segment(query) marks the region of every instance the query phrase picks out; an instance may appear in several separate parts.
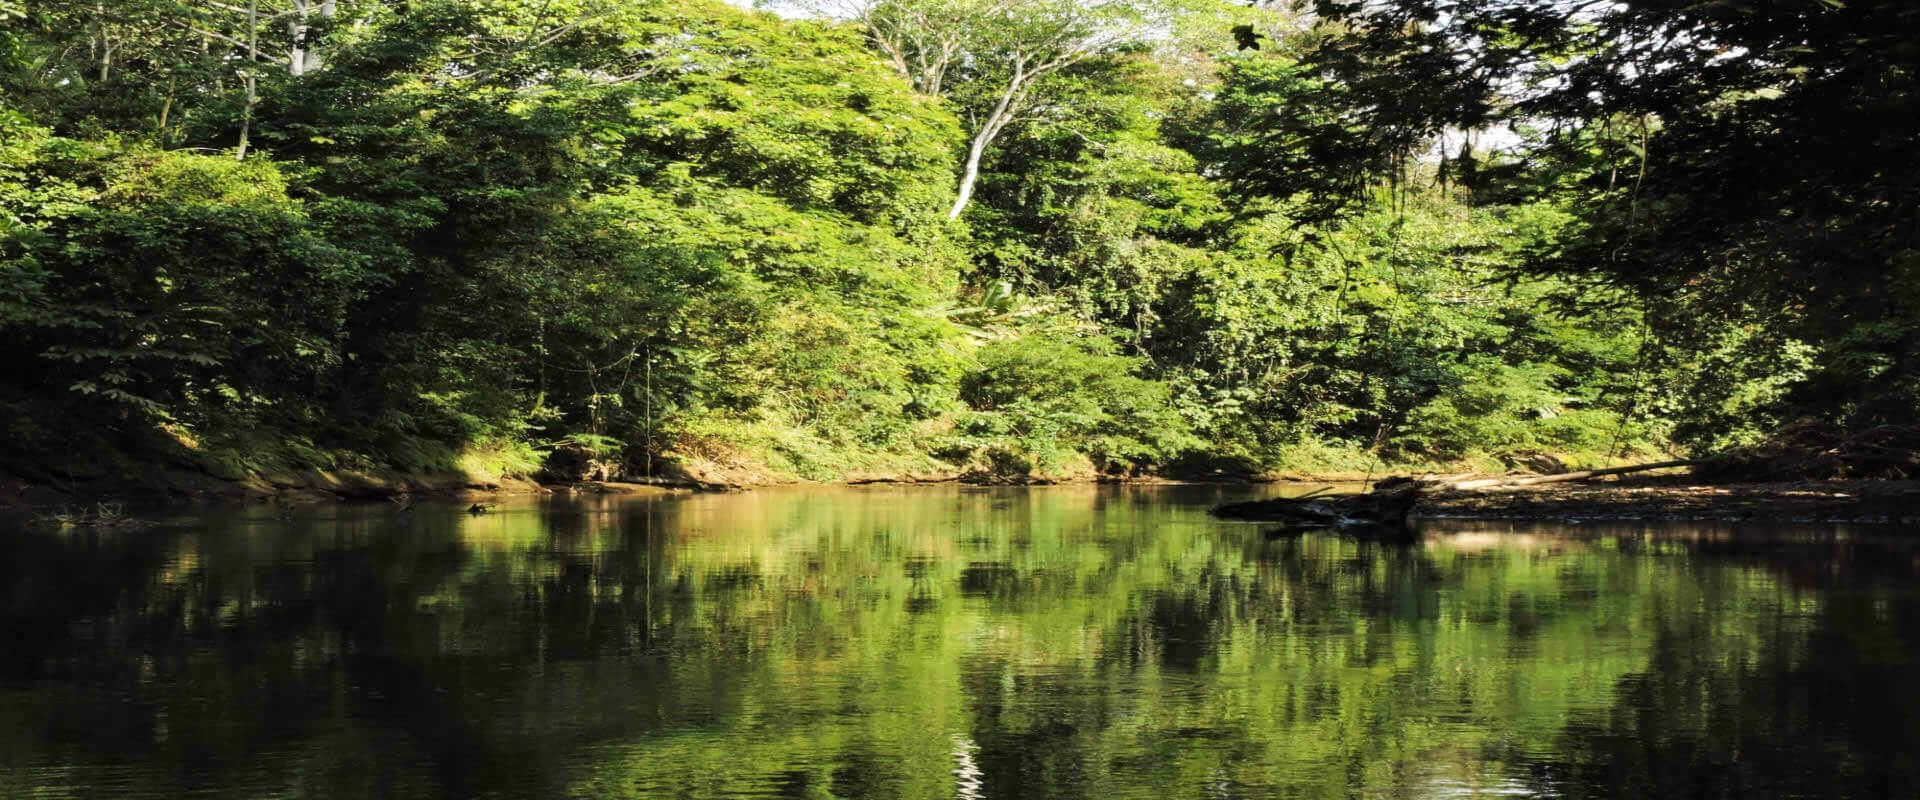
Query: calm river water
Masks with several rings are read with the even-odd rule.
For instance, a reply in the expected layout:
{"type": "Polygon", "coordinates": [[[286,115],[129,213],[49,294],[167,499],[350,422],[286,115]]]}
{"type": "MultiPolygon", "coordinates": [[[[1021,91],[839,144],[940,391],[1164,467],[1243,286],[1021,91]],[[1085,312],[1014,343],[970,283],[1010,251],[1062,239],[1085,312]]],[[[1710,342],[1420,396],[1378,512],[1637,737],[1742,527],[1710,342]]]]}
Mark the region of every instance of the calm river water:
{"type": "Polygon", "coordinates": [[[1210,520],[1209,505],[1254,496],[1256,488],[1081,488],[1017,490],[949,488],[768,490],[748,494],[529,501],[473,518],[450,504],[397,516],[381,506],[310,506],[284,522],[269,508],[216,510],[137,532],[56,531],[0,521],[0,797],[566,797],[1013,798],[1920,797],[1920,539],[1913,530],[1731,527],[1668,523],[1586,525],[1438,522],[1413,546],[1387,546],[1322,535],[1268,541],[1261,526],[1210,520]]]}

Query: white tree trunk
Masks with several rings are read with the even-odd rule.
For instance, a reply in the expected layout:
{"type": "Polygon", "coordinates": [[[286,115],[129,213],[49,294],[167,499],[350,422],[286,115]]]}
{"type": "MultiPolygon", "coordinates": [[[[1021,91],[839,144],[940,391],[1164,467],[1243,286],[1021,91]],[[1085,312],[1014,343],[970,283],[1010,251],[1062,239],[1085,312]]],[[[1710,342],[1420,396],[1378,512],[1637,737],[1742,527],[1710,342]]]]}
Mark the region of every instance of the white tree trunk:
{"type": "Polygon", "coordinates": [[[294,0],[294,15],[286,22],[292,43],[288,63],[290,76],[298,77],[319,69],[323,65],[320,56],[311,46],[310,38],[311,30],[310,20],[315,16],[331,18],[337,15],[337,0],[324,0],[316,7],[311,0],[294,0]]]}
{"type": "Polygon", "coordinates": [[[968,155],[961,174],[955,201],[946,217],[949,223],[957,219],[964,211],[974,193],[985,151],[997,137],[1018,111],[1026,85],[1032,76],[1023,69],[1018,69],[1012,79],[970,143],[968,155]]]}
{"type": "Polygon", "coordinates": [[[250,0],[248,8],[248,72],[244,78],[246,89],[246,103],[243,113],[243,121],[235,156],[236,160],[244,161],[250,145],[250,135],[253,107],[257,101],[256,78],[252,73],[258,54],[257,40],[259,23],[258,0],[250,0]]]}
{"type": "Polygon", "coordinates": [[[969,152],[959,182],[956,198],[947,216],[947,221],[952,222],[960,216],[970,201],[978,178],[983,152],[988,143],[985,138],[987,133],[984,128],[971,142],[969,152]]]}
{"type": "Polygon", "coordinates": [[[96,4],[96,15],[99,21],[100,35],[100,57],[98,73],[98,81],[103,83],[109,80],[113,49],[114,49],[104,4],[96,4]]]}

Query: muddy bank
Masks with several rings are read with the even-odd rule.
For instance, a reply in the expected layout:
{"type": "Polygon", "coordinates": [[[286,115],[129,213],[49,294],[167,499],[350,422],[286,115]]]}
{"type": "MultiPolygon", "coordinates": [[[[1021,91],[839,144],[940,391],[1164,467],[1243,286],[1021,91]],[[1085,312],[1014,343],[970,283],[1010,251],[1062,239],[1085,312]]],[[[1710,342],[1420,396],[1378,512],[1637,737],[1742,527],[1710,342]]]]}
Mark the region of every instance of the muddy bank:
{"type": "MultiPolygon", "coordinates": [[[[810,484],[815,482],[777,479],[766,472],[750,475],[695,464],[669,467],[669,475],[634,481],[536,481],[514,477],[479,477],[456,472],[413,473],[390,470],[311,470],[273,474],[251,473],[238,480],[191,470],[159,468],[134,478],[40,472],[28,477],[0,468],[0,506],[58,507],[104,501],[146,505],[212,503],[377,501],[398,496],[481,500],[503,496],[561,492],[632,494],[739,490],[760,486],[810,484]]],[[[1412,516],[1427,519],[1656,520],[1763,520],[1789,522],[1920,523],[1920,481],[1844,480],[1707,484],[1689,475],[1649,475],[1557,484],[1469,490],[1431,489],[1423,492],[1412,516]]],[[[1285,482],[1303,486],[1354,483],[1361,475],[1217,475],[1166,477],[1150,475],[1025,476],[1023,481],[977,472],[930,470],[894,473],[852,473],[819,485],[949,485],[953,484],[1044,485],[1111,483],[1158,485],[1285,482]]]]}
{"type": "Polygon", "coordinates": [[[48,507],[77,503],[108,501],[148,505],[257,502],[272,499],[299,502],[375,500],[399,496],[438,496],[457,497],[540,492],[546,490],[536,483],[515,478],[477,479],[458,472],[411,473],[386,470],[314,470],[272,475],[250,475],[240,481],[194,471],[161,469],[136,478],[108,476],[37,476],[31,479],[0,472],[0,505],[48,507]]]}
{"type": "Polygon", "coordinates": [[[597,494],[644,494],[693,491],[740,491],[759,487],[801,485],[948,485],[955,484],[1027,486],[1100,483],[1175,484],[1193,481],[1144,476],[1073,475],[1008,477],[975,472],[933,470],[895,473],[853,472],[831,481],[805,481],[758,470],[716,468],[710,465],[673,466],[658,477],[624,477],[619,480],[540,480],[518,477],[477,477],[458,472],[406,472],[394,470],[314,470],[269,474],[251,473],[237,479],[193,470],[159,468],[137,476],[65,475],[32,470],[29,477],[0,470],[0,506],[50,507],[106,501],[147,505],[240,503],[274,501],[307,502],[374,501],[398,497],[430,497],[480,499],[497,496],[567,492],[597,494]]]}
{"type": "Polygon", "coordinates": [[[1860,480],[1703,484],[1688,476],[1668,476],[1643,479],[1472,490],[1436,490],[1425,493],[1412,513],[1418,518],[1609,520],[1701,520],[1920,524],[1920,481],[1882,481],[1860,480]]]}
{"type": "Polygon", "coordinates": [[[563,492],[590,494],[654,494],[717,488],[687,484],[653,484],[607,481],[538,482],[518,477],[476,477],[457,472],[416,473],[385,470],[314,470],[282,475],[250,475],[246,480],[232,480],[190,471],[161,470],[140,478],[28,479],[0,472],[0,506],[52,508],[101,502],[159,505],[277,502],[306,503],[377,501],[393,498],[438,498],[476,501],[515,495],[542,495],[563,492]]]}

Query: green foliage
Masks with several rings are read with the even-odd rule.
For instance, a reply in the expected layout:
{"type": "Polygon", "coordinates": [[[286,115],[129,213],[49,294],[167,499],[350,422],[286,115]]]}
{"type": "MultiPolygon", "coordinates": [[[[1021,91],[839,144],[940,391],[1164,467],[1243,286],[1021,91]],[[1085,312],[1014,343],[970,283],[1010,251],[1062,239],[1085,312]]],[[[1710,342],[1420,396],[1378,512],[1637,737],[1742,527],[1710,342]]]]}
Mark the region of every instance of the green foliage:
{"type": "MultiPolygon", "coordinates": [[[[1851,426],[1907,422],[1920,397],[1914,357],[1920,241],[1912,221],[1920,203],[1915,184],[1885,177],[1914,172],[1915,78],[1920,75],[1920,7],[1899,2],[1581,3],[1395,0],[1378,3],[1318,3],[1324,25],[1304,61],[1313,76],[1339,84],[1338,116],[1362,132],[1372,162],[1396,166],[1447,131],[1511,130],[1522,135],[1500,155],[1445,144],[1447,174],[1488,202],[1545,202],[1574,218],[1555,246],[1535,249],[1513,266],[1530,274],[1604,283],[1632,293],[1676,377],[1669,406],[1687,421],[1689,442],[1710,448],[1750,439],[1759,428],[1808,414],[1851,426]],[[1755,361],[1710,378],[1698,366],[1728,362],[1728,347],[1788,355],[1776,370],[1755,361]]],[[[1275,179],[1269,191],[1285,196],[1293,187],[1275,179]]]]}
{"type": "Polygon", "coordinates": [[[1250,168],[1293,170],[1286,164],[1329,164],[1332,132],[1274,131],[1271,118],[1276,109],[1311,125],[1338,126],[1321,85],[1284,57],[1259,56],[1226,63],[1214,85],[1191,80],[1143,58],[1100,62],[1073,70],[1077,96],[1004,143],[998,157],[1006,169],[986,176],[972,219],[978,279],[1007,283],[1112,334],[1146,362],[1141,375],[1165,384],[1177,410],[1207,446],[1180,459],[1186,465],[1256,470],[1301,463],[1423,463],[1539,449],[1595,454],[1646,438],[1645,425],[1614,425],[1622,414],[1646,414],[1634,369],[1644,354],[1631,310],[1561,308],[1574,287],[1550,282],[1509,280],[1527,254],[1551,248],[1566,234],[1571,216],[1543,204],[1472,208],[1462,195],[1424,184],[1351,194],[1362,173],[1309,177],[1282,202],[1234,195],[1250,168]]]}
{"type": "Polygon", "coordinates": [[[1560,367],[1536,363],[1513,365],[1483,353],[1459,364],[1452,377],[1456,383],[1441,390],[1438,395],[1408,412],[1392,447],[1403,452],[1459,457],[1464,455],[1538,452],[1591,455],[1616,451],[1623,442],[1631,444],[1645,440],[1644,429],[1624,430],[1620,412],[1604,409],[1568,407],[1581,400],[1565,396],[1570,376],[1560,367]]]}
{"type": "Polygon", "coordinates": [[[959,416],[954,434],[942,448],[978,456],[983,451],[998,472],[1053,474],[1067,469],[1075,455],[1086,453],[1103,472],[1153,466],[1201,445],[1188,431],[1186,423],[1172,408],[1166,385],[1134,375],[1145,366],[1140,359],[1115,354],[1112,343],[1097,337],[1028,336],[991,342],[978,351],[979,366],[962,380],[961,395],[975,411],[959,416]]]}
{"type": "Polygon", "coordinates": [[[313,378],[315,369],[339,358],[332,348],[352,287],[353,255],[326,239],[275,165],[175,152],[155,152],[135,146],[117,150],[54,137],[32,136],[12,150],[22,157],[4,178],[9,205],[20,209],[0,246],[11,292],[2,324],[30,361],[9,363],[22,388],[48,384],[73,393],[71,413],[133,412],[152,419],[199,410],[235,411],[260,405],[285,385],[313,378]]]}
{"type": "MultiPolygon", "coordinates": [[[[625,448],[635,459],[665,447],[677,422],[715,414],[768,415],[847,447],[893,445],[914,419],[949,409],[962,361],[945,320],[920,313],[953,293],[956,251],[940,241],[938,212],[947,204],[956,124],[873,66],[852,32],[692,2],[653,6],[428,3],[373,19],[366,29],[332,43],[325,71],[274,81],[250,124],[270,160],[156,148],[126,134],[79,142],[30,127],[5,140],[5,307],[0,323],[31,359],[7,362],[19,428],[57,439],[56,390],[83,394],[76,416],[120,419],[130,437],[165,422],[205,436],[230,427],[299,431],[390,465],[446,467],[464,442],[487,472],[528,470],[530,442],[601,457],[625,448]]],[[[83,109],[87,101],[45,88],[32,99],[110,127],[138,128],[83,109]]],[[[171,110],[181,120],[229,101],[204,85],[171,110]]],[[[232,131],[182,126],[169,142],[217,145],[232,131]]],[[[47,17],[50,35],[86,15],[47,17]]]]}
{"type": "Polygon", "coordinates": [[[1363,200],[1367,189],[1403,155],[1402,150],[1364,131],[1345,111],[1347,87],[1323,77],[1314,67],[1282,54],[1266,53],[1234,57],[1225,62],[1217,99],[1201,113],[1193,130],[1187,133],[1193,149],[1200,154],[1243,195],[1279,197],[1293,201],[1296,217],[1322,223],[1363,200]]]}
{"type": "Polygon", "coordinates": [[[1819,369],[1816,348],[1801,341],[1780,338],[1777,332],[1758,327],[1726,328],[1708,341],[1674,349],[1667,356],[1674,361],[1672,397],[1688,399],[1674,404],[1666,413],[1676,420],[1674,438],[1703,451],[1716,452],[1757,444],[1791,419],[1781,415],[1789,395],[1819,369]]]}
{"type": "MultiPolygon", "coordinates": [[[[14,346],[0,367],[10,440],[43,459],[78,446],[166,456],[227,477],[339,468],[462,469],[487,478],[535,471],[611,477],[689,461],[757,475],[826,478],[872,469],[981,469],[1021,478],[1148,470],[1436,460],[1534,450],[1599,450],[1649,434],[1654,392],[1678,386],[1685,357],[1643,342],[1644,316],[1618,307],[1567,307],[1579,283],[1514,279],[1518,269],[1576,247],[1592,220],[1512,187],[1499,206],[1425,183],[1462,174],[1454,164],[1398,186],[1371,187],[1365,129],[1348,112],[1353,93],[1286,52],[1212,60],[1246,10],[1192,3],[1161,50],[1126,46],[1133,29],[1109,23],[1175,7],[1126,3],[967,23],[993,58],[953,60],[938,79],[892,62],[877,27],[788,20],[700,0],[355,4],[255,32],[220,4],[142,0],[122,5],[48,3],[7,35],[0,75],[0,330],[14,346]],[[1026,46],[1007,25],[1068,30],[1083,44],[1021,82],[1018,120],[988,121],[1026,46]],[[959,225],[947,219],[969,148],[985,162],[976,201],[959,225]]],[[[1748,383],[1727,389],[1728,414],[1789,395],[1748,383]]],[[[1898,330],[1861,328],[1857,350],[1898,348],[1898,330]]],[[[1898,377],[1886,359],[1849,364],[1898,377]]]]}

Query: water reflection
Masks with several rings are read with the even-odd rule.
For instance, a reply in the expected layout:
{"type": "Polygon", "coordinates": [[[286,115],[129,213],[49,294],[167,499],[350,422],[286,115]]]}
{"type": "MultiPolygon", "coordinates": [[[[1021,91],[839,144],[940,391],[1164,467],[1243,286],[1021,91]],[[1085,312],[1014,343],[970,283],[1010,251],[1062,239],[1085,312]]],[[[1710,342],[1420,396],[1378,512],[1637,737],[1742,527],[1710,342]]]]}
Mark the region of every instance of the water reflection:
{"type": "Polygon", "coordinates": [[[1895,797],[1916,795],[1920,691],[1909,674],[1920,657],[1920,548],[1887,532],[1652,524],[1563,527],[1454,522],[1429,526],[1421,543],[1390,546],[1319,535],[1268,541],[1257,527],[1208,519],[1209,504],[1243,498],[1226,489],[917,489],[795,491],[523,504],[475,517],[456,509],[312,508],[285,522],[268,509],[236,509],[158,530],[98,533],[7,530],[0,586],[0,796],[270,795],[993,798],[1054,797],[1895,797]]]}

